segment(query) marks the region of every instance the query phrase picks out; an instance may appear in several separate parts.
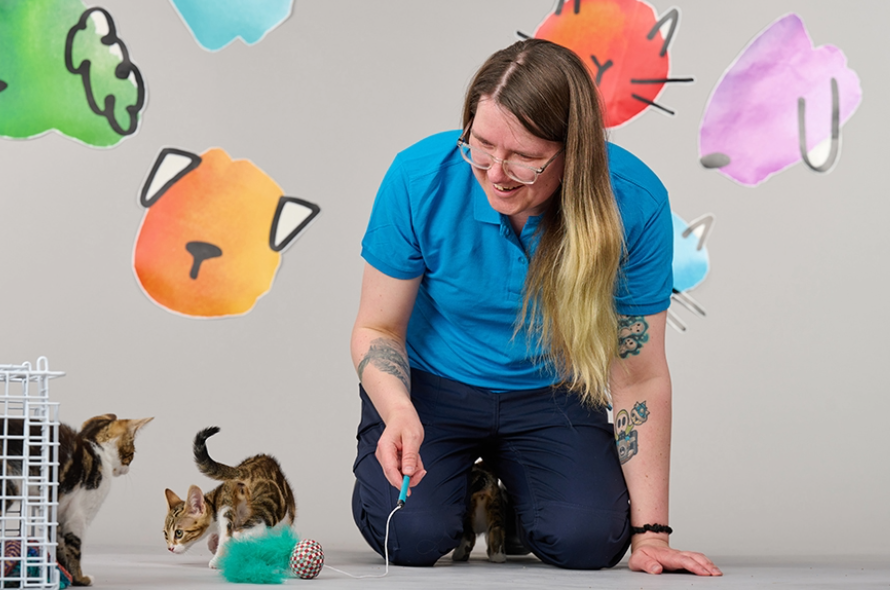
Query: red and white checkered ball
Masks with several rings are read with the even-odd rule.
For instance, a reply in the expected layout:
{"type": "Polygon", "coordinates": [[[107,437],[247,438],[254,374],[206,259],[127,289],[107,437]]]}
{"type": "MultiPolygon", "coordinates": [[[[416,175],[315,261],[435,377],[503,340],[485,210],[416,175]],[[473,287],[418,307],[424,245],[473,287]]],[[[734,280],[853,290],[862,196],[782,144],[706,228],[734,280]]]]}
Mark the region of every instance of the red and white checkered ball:
{"type": "Polygon", "coordinates": [[[290,567],[293,575],[302,579],[310,579],[316,577],[320,572],[322,568],[324,560],[324,556],[322,548],[320,544],[314,540],[306,539],[298,543],[293,550],[290,562],[290,567]]]}

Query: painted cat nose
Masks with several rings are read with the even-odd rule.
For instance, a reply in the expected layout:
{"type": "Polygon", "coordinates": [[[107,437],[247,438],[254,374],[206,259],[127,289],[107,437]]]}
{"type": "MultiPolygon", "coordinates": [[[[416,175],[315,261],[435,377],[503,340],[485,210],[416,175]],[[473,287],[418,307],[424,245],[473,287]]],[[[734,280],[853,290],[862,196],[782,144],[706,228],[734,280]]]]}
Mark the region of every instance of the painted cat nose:
{"type": "Polygon", "coordinates": [[[193,264],[191,268],[189,276],[193,279],[197,279],[201,264],[206,260],[222,256],[222,250],[214,244],[198,241],[193,241],[186,244],[186,249],[193,257],[193,264]]]}
{"type": "Polygon", "coordinates": [[[703,167],[711,169],[725,167],[731,163],[731,158],[726,154],[718,152],[713,152],[700,158],[700,162],[703,167]]]}

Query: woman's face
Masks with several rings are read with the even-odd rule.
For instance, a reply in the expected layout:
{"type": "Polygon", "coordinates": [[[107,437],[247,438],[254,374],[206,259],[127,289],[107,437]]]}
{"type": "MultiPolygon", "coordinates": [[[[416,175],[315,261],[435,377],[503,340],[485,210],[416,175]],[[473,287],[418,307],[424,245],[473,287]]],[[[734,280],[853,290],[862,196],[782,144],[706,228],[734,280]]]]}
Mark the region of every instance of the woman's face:
{"type": "MultiPolygon", "coordinates": [[[[469,143],[489,153],[499,159],[538,168],[543,166],[563,148],[562,144],[538,138],[527,131],[515,116],[490,99],[484,97],[479,101],[469,134],[469,143]]],[[[542,214],[549,200],[560,185],[565,163],[564,151],[557,156],[532,185],[525,185],[508,176],[500,163],[496,163],[487,170],[472,168],[477,180],[483,189],[493,209],[510,217],[513,227],[520,231],[528,217],[542,214]]]]}

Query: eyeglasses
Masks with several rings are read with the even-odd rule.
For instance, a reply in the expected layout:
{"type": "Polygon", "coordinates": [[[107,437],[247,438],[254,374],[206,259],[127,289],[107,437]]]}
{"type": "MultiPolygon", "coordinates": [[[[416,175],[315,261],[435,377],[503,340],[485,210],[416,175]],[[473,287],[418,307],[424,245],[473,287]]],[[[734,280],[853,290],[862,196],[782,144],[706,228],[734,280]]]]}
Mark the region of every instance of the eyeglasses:
{"type": "Polygon", "coordinates": [[[458,148],[464,160],[474,167],[483,170],[488,170],[495,164],[500,163],[505,174],[514,180],[526,185],[532,185],[537,179],[565,148],[561,149],[542,166],[537,168],[520,163],[499,159],[487,152],[477,147],[471,146],[465,138],[469,129],[469,125],[457,142],[458,148]]]}

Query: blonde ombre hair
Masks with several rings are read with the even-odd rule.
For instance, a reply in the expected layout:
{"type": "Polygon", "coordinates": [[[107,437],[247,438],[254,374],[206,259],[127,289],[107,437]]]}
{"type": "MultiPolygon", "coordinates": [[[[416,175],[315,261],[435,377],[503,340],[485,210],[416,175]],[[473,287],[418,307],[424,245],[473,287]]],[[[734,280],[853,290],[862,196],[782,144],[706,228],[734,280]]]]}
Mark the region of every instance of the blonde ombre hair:
{"type": "Polygon", "coordinates": [[[468,88],[463,111],[464,129],[471,123],[481,98],[489,98],[513,114],[530,133],[542,139],[565,144],[565,169],[560,190],[554,194],[539,229],[540,239],[526,278],[523,303],[517,318],[516,332],[523,330],[536,337],[566,386],[594,406],[608,403],[609,370],[617,356],[618,317],[614,301],[615,287],[624,246],[622,223],[610,183],[604,123],[597,92],[584,63],[570,50],[545,40],[527,39],[495,53],[481,67],[468,88]]]}

